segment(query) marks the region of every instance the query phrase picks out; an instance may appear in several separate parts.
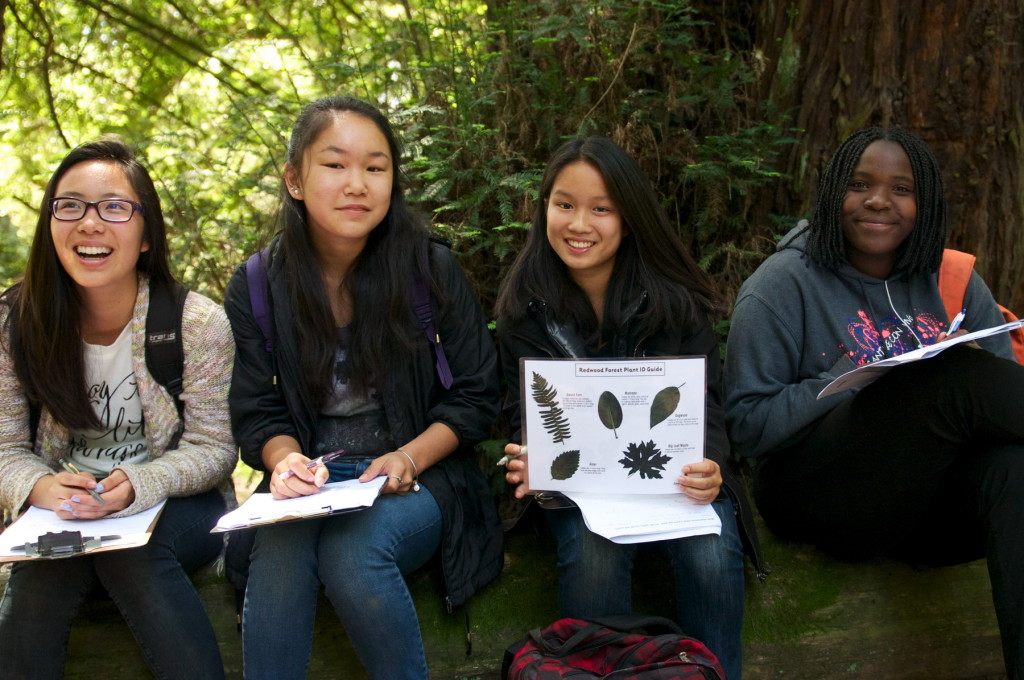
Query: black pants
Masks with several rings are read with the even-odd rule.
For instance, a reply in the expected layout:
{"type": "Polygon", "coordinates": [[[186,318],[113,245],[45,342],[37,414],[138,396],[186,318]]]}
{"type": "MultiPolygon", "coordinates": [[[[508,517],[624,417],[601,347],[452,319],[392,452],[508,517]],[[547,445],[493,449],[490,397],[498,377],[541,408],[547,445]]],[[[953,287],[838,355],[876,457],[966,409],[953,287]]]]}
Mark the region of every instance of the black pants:
{"type": "Polygon", "coordinates": [[[770,454],[756,474],[755,497],[765,521],[777,534],[812,543],[842,557],[853,558],[881,555],[930,564],[951,564],[987,557],[1008,676],[1024,680],[1024,367],[972,347],[956,346],[935,357],[896,368],[833,409],[796,446],[770,454]]]}

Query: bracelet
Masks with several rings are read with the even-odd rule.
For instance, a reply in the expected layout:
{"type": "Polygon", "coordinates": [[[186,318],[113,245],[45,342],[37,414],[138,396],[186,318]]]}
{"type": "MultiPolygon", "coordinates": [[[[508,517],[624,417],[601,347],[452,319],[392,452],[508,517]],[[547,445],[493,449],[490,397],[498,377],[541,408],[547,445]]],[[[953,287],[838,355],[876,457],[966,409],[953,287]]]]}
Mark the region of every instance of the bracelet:
{"type": "Polygon", "coordinates": [[[418,482],[418,468],[415,462],[409,454],[400,447],[395,450],[401,453],[407,458],[414,469],[414,472],[412,482],[412,489],[415,493],[420,491],[420,486],[418,482]]]}

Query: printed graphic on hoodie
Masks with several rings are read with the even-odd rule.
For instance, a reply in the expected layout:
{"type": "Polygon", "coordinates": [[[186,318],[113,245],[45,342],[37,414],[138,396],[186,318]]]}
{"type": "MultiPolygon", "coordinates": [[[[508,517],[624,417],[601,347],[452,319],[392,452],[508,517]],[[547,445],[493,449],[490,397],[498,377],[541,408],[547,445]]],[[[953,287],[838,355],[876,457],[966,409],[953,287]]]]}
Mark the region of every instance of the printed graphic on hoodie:
{"type": "Polygon", "coordinates": [[[846,352],[854,363],[859,366],[933,344],[944,329],[943,323],[934,315],[926,312],[901,318],[891,315],[882,318],[877,327],[865,310],[859,310],[856,315],[847,319],[847,328],[852,340],[846,352]]]}

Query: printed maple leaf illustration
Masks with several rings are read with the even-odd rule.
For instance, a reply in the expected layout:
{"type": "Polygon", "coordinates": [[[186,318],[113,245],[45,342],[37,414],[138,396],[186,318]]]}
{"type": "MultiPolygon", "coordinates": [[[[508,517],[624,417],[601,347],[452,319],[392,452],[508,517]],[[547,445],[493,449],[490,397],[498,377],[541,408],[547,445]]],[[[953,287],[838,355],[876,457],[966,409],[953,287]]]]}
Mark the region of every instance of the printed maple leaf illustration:
{"type": "Polygon", "coordinates": [[[671,460],[670,456],[665,455],[656,447],[655,442],[651,441],[637,444],[629,444],[623,458],[618,461],[625,469],[629,470],[627,477],[639,472],[642,479],[660,479],[667,463],[671,460]]]}

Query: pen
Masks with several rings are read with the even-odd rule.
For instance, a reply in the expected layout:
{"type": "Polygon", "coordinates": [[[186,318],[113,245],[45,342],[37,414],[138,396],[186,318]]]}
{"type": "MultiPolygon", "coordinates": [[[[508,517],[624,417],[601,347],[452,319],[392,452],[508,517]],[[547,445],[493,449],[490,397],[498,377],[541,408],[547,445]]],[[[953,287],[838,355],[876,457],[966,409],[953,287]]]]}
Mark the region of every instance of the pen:
{"type": "MultiPolygon", "coordinates": [[[[81,471],[72,463],[61,457],[58,461],[64,470],[72,474],[81,474],[81,471]]],[[[93,489],[85,489],[92,497],[100,503],[105,504],[104,499],[93,489]]]]}
{"type": "MultiPolygon", "coordinates": [[[[339,450],[328,453],[321,456],[306,463],[305,466],[308,469],[312,469],[345,454],[343,449],[339,449],[339,450]]],[[[279,474],[278,478],[283,480],[294,476],[294,472],[289,469],[284,472],[279,474]]]]}
{"type": "Polygon", "coordinates": [[[507,466],[507,463],[513,459],[523,455],[527,455],[527,446],[523,445],[520,449],[520,452],[517,454],[506,454],[501,457],[496,464],[496,466],[507,466]]]}
{"type": "Polygon", "coordinates": [[[966,313],[966,308],[964,308],[955,316],[950,324],[950,325],[946,335],[950,335],[958,330],[965,317],[966,313]]]}

